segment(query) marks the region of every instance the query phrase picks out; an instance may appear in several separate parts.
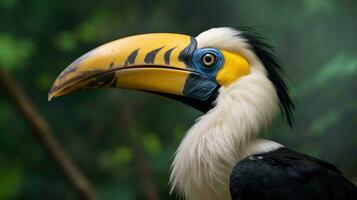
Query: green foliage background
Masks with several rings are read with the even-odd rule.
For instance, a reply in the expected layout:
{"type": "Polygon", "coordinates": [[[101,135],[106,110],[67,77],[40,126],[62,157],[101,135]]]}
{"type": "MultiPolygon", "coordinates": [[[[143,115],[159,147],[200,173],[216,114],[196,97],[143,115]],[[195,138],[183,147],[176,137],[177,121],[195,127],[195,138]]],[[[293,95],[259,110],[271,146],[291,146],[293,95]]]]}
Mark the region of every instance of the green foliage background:
{"type": "MultiPolygon", "coordinates": [[[[357,22],[357,1],[347,0],[303,0],[299,1],[217,0],[196,1],[186,0],[130,0],[75,1],[63,0],[0,0],[0,66],[9,70],[51,124],[58,138],[91,181],[102,199],[141,199],[143,194],[140,190],[137,174],[133,168],[133,152],[128,144],[125,130],[121,128],[118,107],[122,103],[130,109],[134,119],[134,131],[150,162],[162,199],[175,198],[168,195],[168,172],[172,156],[184,133],[201,113],[171,100],[149,94],[111,89],[85,91],[47,102],[47,93],[55,77],[72,61],[89,50],[103,43],[129,35],[151,32],[175,32],[196,35],[209,28],[220,26],[255,26],[264,37],[271,41],[289,76],[290,84],[298,99],[295,128],[291,129],[279,119],[263,137],[270,138],[296,150],[315,156],[335,164],[351,179],[357,177],[357,103],[356,99],[357,73],[357,22]]],[[[29,128],[2,90],[0,90],[0,199],[76,199],[76,194],[31,133],[29,128]]]]}

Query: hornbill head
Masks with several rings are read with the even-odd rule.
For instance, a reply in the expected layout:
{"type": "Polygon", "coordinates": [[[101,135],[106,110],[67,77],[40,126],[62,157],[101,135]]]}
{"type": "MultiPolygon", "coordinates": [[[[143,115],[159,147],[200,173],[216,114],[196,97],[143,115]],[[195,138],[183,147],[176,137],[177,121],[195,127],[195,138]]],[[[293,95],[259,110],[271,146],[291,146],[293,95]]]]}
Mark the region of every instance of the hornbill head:
{"type": "Polygon", "coordinates": [[[292,105],[290,97],[285,84],[280,77],[280,68],[268,50],[269,46],[249,28],[237,30],[230,28],[215,28],[202,33],[196,38],[187,35],[167,33],[155,33],[132,36],[110,42],[99,47],[83,55],[68,66],[56,79],[48,95],[49,101],[53,98],[87,88],[112,87],[139,90],[159,94],[185,103],[201,111],[206,112],[214,106],[220,87],[228,87],[233,83],[256,70],[260,70],[266,73],[276,88],[282,110],[290,124],[291,118],[290,110],[292,105]],[[261,56],[249,54],[250,50],[262,55],[261,62],[269,62],[269,66],[265,65],[265,69],[255,69],[249,57],[261,56]],[[233,39],[240,40],[246,47],[235,46],[233,39]],[[244,49],[251,49],[244,53],[244,49]]]}
{"type": "Polygon", "coordinates": [[[211,47],[200,47],[196,39],[190,36],[178,34],[164,33],[153,33],[128,37],[111,42],[101,46],[91,51],[79,58],[67,67],[58,77],[49,93],[49,99],[79,90],[87,88],[108,87],[113,87],[140,90],[156,93],[173,98],[188,104],[202,111],[207,111],[213,106],[213,102],[216,98],[219,87],[228,85],[240,77],[245,75],[250,72],[249,64],[245,58],[237,52],[211,47]]]}

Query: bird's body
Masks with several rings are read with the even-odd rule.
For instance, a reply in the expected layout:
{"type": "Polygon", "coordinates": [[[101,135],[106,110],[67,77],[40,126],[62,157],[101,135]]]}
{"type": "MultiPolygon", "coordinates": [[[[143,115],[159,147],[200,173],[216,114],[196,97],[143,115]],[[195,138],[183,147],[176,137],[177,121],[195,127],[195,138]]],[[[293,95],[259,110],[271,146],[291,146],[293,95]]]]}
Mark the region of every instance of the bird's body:
{"type": "Polygon", "coordinates": [[[80,58],[69,66],[57,79],[49,94],[50,98],[85,88],[100,87],[118,87],[152,92],[181,101],[205,113],[185,135],[175,155],[172,165],[170,179],[171,190],[188,200],[209,200],[286,199],[357,199],[357,189],[334,166],[310,157],[289,150],[279,143],[260,138],[259,134],[268,128],[280,109],[291,125],[294,106],[291,94],[282,77],[282,70],[274,55],[270,52],[270,46],[250,29],[215,28],[204,32],[195,38],[186,35],[170,34],[149,34],[129,37],[101,46],[80,58]]]}
{"type": "Polygon", "coordinates": [[[334,166],[328,163],[306,155],[298,153],[286,148],[280,148],[276,150],[266,153],[252,155],[237,163],[237,165],[233,168],[230,180],[230,188],[233,200],[246,199],[286,200],[284,199],[295,200],[335,200],[339,199],[348,200],[354,200],[357,196],[357,191],[355,186],[345,178],[343,177],[341,172],[334,166]]]}

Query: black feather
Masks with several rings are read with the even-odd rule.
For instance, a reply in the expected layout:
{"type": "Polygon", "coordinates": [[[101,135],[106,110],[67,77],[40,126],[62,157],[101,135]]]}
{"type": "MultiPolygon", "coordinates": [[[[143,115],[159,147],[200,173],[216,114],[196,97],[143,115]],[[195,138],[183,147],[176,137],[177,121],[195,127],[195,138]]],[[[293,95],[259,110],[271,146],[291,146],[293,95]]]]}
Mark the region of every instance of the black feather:
{"type": "Polygon", "coordinates": [[[232,171],[230,178],[230,187],[231,195],[233,200],[249,200],[253,199],[278,200],[313,200],[353,200],[357,199],[357,188],[347,179],[343,175],[336,167],[326,162],[317,159],[291,150],[286,148],[281,148],[274,151],[249,156],[236,164],[232,171]]]}
{"type": "Polygon", "coordinates": [[[252,50],[260,60],[266,69],[268,73],[268,77],[274,85],[277,91],[278,96],[280,103],[280,108],[282,113],[290,126],[292,127],[294,119],[293,114],[294,109],[295,111],[295,99],[292,93],[289,89],[284,79],[285,74],[280,62],[274,54],[273,51],[273,47],[267,43],[265,39],[260,36],[253,28],[247,27],[242,27],[238,28],[240,32],[239,36],[244,38],[251,47],[252,50]]]}

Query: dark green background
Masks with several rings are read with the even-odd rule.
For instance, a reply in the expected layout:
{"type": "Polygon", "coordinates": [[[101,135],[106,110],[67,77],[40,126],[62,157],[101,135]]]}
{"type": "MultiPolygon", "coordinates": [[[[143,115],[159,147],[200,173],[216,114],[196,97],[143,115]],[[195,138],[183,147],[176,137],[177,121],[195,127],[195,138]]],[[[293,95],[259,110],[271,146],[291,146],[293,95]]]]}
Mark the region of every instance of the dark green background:
{"type": "MultiPolygon", "coordinates": [[[[225,1],[210,0],[202,1],[180,0],[139,1],[133,0],[103,0],[99,1],[69,0],[0,0],[0,65],[13,75],[54,129],[56,136],[87,176],[102,199],[141,199],[143,195],[133,163],[133,151],[128,142],[128,130],[122,128],[120,110],[122,106],[128,107],[133,119],[131,131],[135,133],[135,140],[141,145],[150,163],[162,199],[168,199],[168,172],[171,159],[184,133],[201,113],[176,102],[149,94],[111,89],[91,90],[81,92],[47,102],[47,93],[54,79],[71,61],[100,44],[129,35],[151,32],[173,32],[197,35],[208,28],[220,26],[255,26],[260,33],[272,43],[288,74],[290,85],[298,100],[295,128],[291,129],[279,119],[264,135],[291,148],[317,157],[335,164],[351,179],[357,178],[357,103],[356,99],[357,69],[357,2],[350,0],[312,0],[290,1],[283,0],[265,1],[251,0],[241,1],[233,0],[225,1]]],[[[64,177],[32,134],[28,126],[4,92],[0,89],[0,199],[77,199],[76,194],[64,177]]]]}

